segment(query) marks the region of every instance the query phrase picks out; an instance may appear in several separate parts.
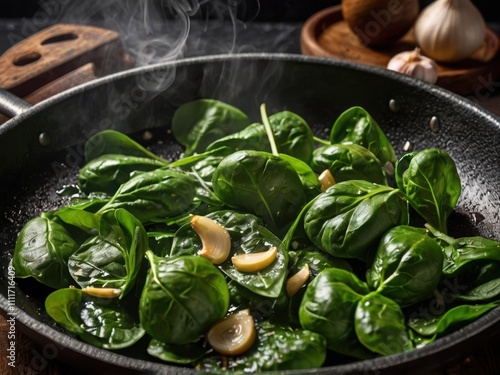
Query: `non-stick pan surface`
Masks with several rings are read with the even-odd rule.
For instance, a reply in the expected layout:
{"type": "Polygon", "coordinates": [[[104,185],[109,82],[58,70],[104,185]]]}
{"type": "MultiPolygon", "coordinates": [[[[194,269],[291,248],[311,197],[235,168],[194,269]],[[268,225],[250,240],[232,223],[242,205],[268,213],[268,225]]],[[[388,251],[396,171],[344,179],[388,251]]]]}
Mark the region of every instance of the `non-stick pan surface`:
{"type": "MultiPolygon", "coordinates": [[[[500,124],[498,119],[469,101],[441,89],[389,71],[334,60],[293,55],[248,55],[215,56],[190,59],[132,70],[106,77],[58,95],[24,112],[0,127],[0,223],[1,255],[0,308],[9,316],[15,315],[17,327],[39,342],[52,357],[96,369],[120,368],[119,373],[126,371],[190,373],[194,370],[169,366],[148,356],[144,350],[109,352],[86,344],[56,326],[44,312],[43,301],[50,290],[31,280],[16,280],[15,297],[8,300],[9,277],[7,268],[18,232],[28,219],[64,204],[64,198],[56,194],[58,190],[76,181],[77,168],[83,164],[82,144],[94,133],[105,128],[113,128],[127,133],[169,158],[176,158],[182,150],[169,136],[168,128],[173,112],[180,104],[199,98],[210,98],[222,100],[242,109],[254,120],[258,120],[259,104],[266,103],[269,114],[286,109],[301,115],[313,128],[317,134],[324,135],[337,116],[350,106],[359,105],[368,110],[387,134],[397,153],[401,155],[409,144],[415,150],[431,147],[438,147],[448,152],[456,162],[463,185],[463,192],[456,210],[450,219],[450,234],[456,236],[477,235],[500,240],[500,124]]],[[[475,345],[480,344],[500,333],[500,309],[498,308],[476,321],[422,349],[407,353],[350,363],[335,359],[329,360],[327,368],[308,373],[384,373],[419,372],[439,368],[452,361],[475,345]]]]}

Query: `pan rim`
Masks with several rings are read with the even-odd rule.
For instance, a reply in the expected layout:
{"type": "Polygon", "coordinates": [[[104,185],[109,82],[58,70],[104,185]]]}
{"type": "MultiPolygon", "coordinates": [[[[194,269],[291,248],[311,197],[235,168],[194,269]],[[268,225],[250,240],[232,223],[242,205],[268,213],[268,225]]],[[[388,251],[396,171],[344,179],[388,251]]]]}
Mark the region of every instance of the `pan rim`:
{"type": "Polygon", "coordinates": [[[381,75],[392,80],[397,81],[416,89],[424,90],[434,95],[441,96],[467,107],[495,122],[500,126],[500,118],[486,109],[466,98],[440,87],[397,72],[374,66],[367,65],[355,62],[328,57],[313,56],[285,53],[244,53],[240,54],[222,54],[184,58],[173,61],[163,62],[141,67],[137,67],[105,76],[69,89],[53,96],[33,106],[24,112],[0,125],[0,136],[25,119],[63,100],[67,97],[83,93],[101,85],[114,81],[170,67],[237,60],[253,60],[309,63],[346,68],[356,71],[377,75],[381,75]]]}
{"type": "MultiPolygon", "coordinates": [[[[372,371],[393,370],[400,368],[405,368],[413,364],[417,364],[419,360],[429,359],[468,341],[487,330],[491,329],[491,336],[500,325],[500,305],[478,319],[460,329],[449,334],[424,347],[410,351],[366,360],[362,360],[340,365],[304,370],[272,371],[266,372],[266,374],[328,374],[338,374],[355,373],[368,370],[372,371]]],[[[22,330],[27,329],[64,348],[93,360],[106,363],[115,366],[141,371],[147,370],[156,373],[169,370],[179,373],[196,374],[197,370],[164,363],[129,357],[118,353],[93,346],[61,332],[32,317],[16,306],[11,313],[22,326],[22,330]]],[[[0,293],[0,308],[4,316],[9,308],[7,299],[0,293]]]]}

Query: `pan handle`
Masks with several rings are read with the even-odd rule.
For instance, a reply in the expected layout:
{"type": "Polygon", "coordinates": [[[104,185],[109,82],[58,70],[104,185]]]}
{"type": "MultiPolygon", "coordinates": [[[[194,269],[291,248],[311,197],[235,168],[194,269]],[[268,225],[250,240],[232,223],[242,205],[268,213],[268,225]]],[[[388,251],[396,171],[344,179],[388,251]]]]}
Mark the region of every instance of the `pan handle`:
{"type": "Polygon", "coordinates": [[[32,104],[30,104],[11,93],[3,89],[0,89],[0,113],[8,117],[14,117],[24,112],[30,108],[32,104]]]}

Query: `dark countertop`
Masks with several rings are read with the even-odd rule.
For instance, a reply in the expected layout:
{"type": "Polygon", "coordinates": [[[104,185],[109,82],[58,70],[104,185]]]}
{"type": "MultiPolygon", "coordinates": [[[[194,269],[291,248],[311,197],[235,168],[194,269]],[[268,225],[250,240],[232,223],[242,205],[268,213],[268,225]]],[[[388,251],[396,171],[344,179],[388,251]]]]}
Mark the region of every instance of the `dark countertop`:
{"type": "MultiPolygon", "coordinates": [[[[245,24],[241,23],[233,24],[227,21],[221,22],[207,22],[199,20],[190,22],[189,35],[185,41],[179,56],[189,57],[203,55],[228,53],[261,52],[300,53],[300,30],[303,22],[284,22],[280,23],[264,22],[245,24]]],[[[0,19],[0,54],[27,36],[32,35],[32,31],[38,31],[55,23],[56,22],[48,22],[42,27],[38,28],[21,19],[0,19]]],[[[127,32],[118,29],[123,36],[124,44],[135,53],[139,54],[141,49],[148,45],[147,37],[142,38],[131,30],[127,32]]],[[[155,45],[158,50],[166,51],[162,57],[159,52],[154,62],[159,62],[160,58],[168,59],[172,58],[172,41],[162,41],[157,40],[155,45]]],[[[182,27],[189,27],[178,22],[175,26],[176,34],[180,37],[182,27]]],[[[103,27],[108,27],[105,21],[94,21],[92,25],[103,27]]],[[[159,35],[163,32],[167,25],[161,25],[157,32],[159,35]]]]}

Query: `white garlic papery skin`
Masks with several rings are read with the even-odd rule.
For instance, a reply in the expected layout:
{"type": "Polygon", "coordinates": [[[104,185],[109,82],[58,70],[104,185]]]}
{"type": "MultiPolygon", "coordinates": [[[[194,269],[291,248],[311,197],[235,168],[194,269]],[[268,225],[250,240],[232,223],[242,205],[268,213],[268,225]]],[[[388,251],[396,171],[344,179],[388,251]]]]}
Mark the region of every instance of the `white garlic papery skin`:
{"type": "Polygon", "coordinates": [[[483,16],[470,0],[436,0],[423,10],[416,21],[414,28],[415,37],[417,44],[422,50],[424,54],[437,61],[450,63],[459,61],[469,57],[480,47],[484,40],[485,36],[486,25],[483,16]]]}
{"type": "Polygon", "coordinates": [[[392,57],[387,66],[387,69],[391,70],[428,82],[433,84],[437,81],[438,75],[437,65],[433,60],[420,54],[420,49],[416,48],[415,50],[411,51],[398,53],[392,57]]]}

